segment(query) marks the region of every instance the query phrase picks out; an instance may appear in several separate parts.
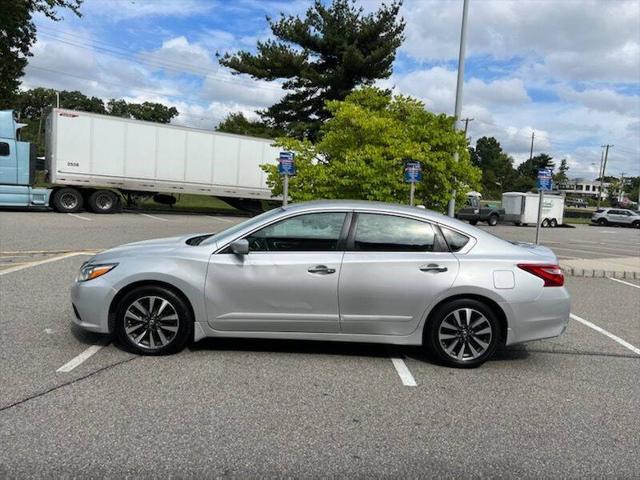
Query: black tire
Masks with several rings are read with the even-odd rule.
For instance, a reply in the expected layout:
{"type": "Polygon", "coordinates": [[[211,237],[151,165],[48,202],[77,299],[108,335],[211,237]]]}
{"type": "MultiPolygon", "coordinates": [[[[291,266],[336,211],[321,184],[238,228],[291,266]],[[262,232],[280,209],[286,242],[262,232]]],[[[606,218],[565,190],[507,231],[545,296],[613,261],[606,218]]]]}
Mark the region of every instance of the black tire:
{"type": "Polygon", "coordinates": [[[183,349],[192,336],[193,328],[193,319],[190,308],[180,296],[167,288],[156,286],[141,286],[126,294],[120,301],[116,309],[115,324],[115,333],[121,345],[129,351],[143,355],[165,355],[175,353],[183,349]],[[145,318],[144,311],[133,306],[137,301],[149,313],[156,313],[154,319],[145,318]],[[157,315],[162,307],[162,300],[168,302],[164,309],[166,321],[160,320],[161,315],[157,315]],[[128,310],[134,307],[133,313],[143,320],[134,320],[129,316],[125,317],[128,310]],[[138,344],[129,335],[136,336],[142,331],[142,336],[138,344]],[[152,305],[147,300],[150,296],[161,300],[159,305],[156,299],[152,305]],[[177,320],[174,325],[171,312],[170,307],[175,313],[177,320]],[[136,330],[125,330],[138,325],[143,325],[136,330]],[[151,322],[152,327],[150,335],[148,326],[151,322]],[[162,337],[168,343],[162,345],[162,337]],[[177,331],[168,330],[177,326],[177,331]]]}
{"type": "Polygon", "coordinates": [[[632,228],[640,228],[640,220],[637,220],[632,223],[632,228]]]}
{"type": "Polygon", "coordinates": [[[557,219],[554,218],[550,220],[549,225],[551,228],[555,228],[558,227],[558,223],[557,219]]]}
{"type": "Polygon", "coordinates": [[[479,220],[469,220],[469,224],[473,226],[477,225],[478,221],[479,220]]]}
{"type": "Polygon", "coordinates": [[[118,196],[109,190],[97,190],[90,195],[88,199],[88,206],[92,212],[100,214],[110,214],[117,210],[119,201],[118,196]]]}
{"type": "Polygon", "coordinates": [[[597,221],[598,225],[605,226],[607,226],[609,222],[604,218],[602,218],[597,221]]]}
{"type": "Polygon", "coordinates": [[[52,195],[51,203],[55,211],[62,213],[74,213],[82,210],[84,201],[82,196],[79,191],[73,188],[63,188],[55,191],[52,195]]]}
{"type": "Polygon", "coordinates": [[[550,226],[550,222],[549,219],[546,218],[542,220],[541,225],[542,228],[548,228],[550,226]]]}
{"type": "Polygon", "coordinates": [[[498,215],[492,214],[491,214],[488,219],[487,221],[488,225],[492,226],[496,226],[498,222],[498,215]]]}
{"type": "MultiPolygon", "coordinates": [[[[480,366],[494,354],[496,348],[501,341],[502,335],[500,324],[492,310],[483,303],[472,299],[459,299],[444,304],[439,307],[431,314],[424,333],[424,344],[430,353],[434,355],[439,362],[447,366],[459,368],[474,368],[480,366]],[[484,336],[478,338],[482,340],[487,340],[485,350],[480,353],[481,344],[476,341],[474,337],[466,337],[466,354],[462,347],[455,346],[452,350],[452,355],[445,350],[453,344],[446,345],[446,340],[441,340],[439,336],[444,322],[454,322],[453,313],[461,309],[471,309],[480,315],[472,316],[471,325],[475,322],[480,321],[479,328],[491,328],[490,337],[484,336]],[[468,348],[468,344],[475,347],[480,354],[475,358],[465,358],[465,354],[472,356],[472,350],[468,348]],[[463,359],[456,358],[461,349],[463,353],[463,359]],[[486,321],[479,320],[482,315],[486,321]]],[[[451,331],[445,325],[444,331],[451,331]]],[[[461,318],[463,324],[465,319],[461,318]]]]}
{"type": "Polygon", "coordinates": [[[514,222],[512,223],[516,226],[521,226],[521,222],[514,222]]]}

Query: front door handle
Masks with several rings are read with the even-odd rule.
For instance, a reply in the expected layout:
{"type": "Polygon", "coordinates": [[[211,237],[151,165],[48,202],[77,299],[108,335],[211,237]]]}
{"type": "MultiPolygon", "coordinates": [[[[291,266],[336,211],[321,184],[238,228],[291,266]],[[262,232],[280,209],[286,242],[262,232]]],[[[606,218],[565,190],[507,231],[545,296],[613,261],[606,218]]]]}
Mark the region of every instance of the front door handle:
{"type": "Polygon", "coordinates": [[[439,273],[448,271],[448,268],[435,264],[427,264],[429,265],[424,265],[420,267],[420,270],[424,272],[435,272],[439,273]]]}
{"type": "Polygon", "coordinates": [[[309,274],[310,273],[319,274],[331,274],[335,273],[336,270],[332,268],[328,268],[327,266],[323,265],[318,265],[316,266],[308,269],[309,274]]]}

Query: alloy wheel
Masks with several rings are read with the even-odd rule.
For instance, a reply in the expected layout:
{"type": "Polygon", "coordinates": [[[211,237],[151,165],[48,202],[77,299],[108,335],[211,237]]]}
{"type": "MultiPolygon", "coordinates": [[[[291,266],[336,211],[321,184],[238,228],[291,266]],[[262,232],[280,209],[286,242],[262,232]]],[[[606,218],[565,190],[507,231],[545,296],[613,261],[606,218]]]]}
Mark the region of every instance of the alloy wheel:
{"type": "Polygon", "coordinates": [[[131,303],[125,312],[124,319],[125,323],[124,327],[125,333],[130,341],[137,346],[145,350],[155,350],[165,347],[177,337],[180,321],[176,308],[166,299],[158,296],[143,296],[131,303]]]}
{"type": "Polygon", "coordinates": [[[453,359],[460,361],[467,361],[474,360],[482,356],[490,346],[493,335],[493,329],[491,324],[487,318],[480,312],[471,308],[461,308],[453,311],[446,316],[440,325],[438,332],[438,339],[444,352],[453,359]]]}
{"type": "Polygon", "coordinates": [[[78,205],[78,200],[74,194],[70,193],[64,193],[60,198],[60,202],[64,207],[65,209],[70,210],[75,209],[78,205]]]}

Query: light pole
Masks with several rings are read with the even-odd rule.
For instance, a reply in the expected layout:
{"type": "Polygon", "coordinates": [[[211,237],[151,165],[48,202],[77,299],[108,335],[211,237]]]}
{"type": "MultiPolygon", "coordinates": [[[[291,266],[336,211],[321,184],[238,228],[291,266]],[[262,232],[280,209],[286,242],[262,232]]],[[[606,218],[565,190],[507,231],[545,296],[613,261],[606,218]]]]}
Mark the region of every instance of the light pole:
{"type": "MultiPolygon", "coordinates": [[[[457,122],[461,115],[463,82],[464,78],[464,64],[466,45],[466,37],[468,10],[468,0],[464,0],[463,5],[462,24],[461,29],[459,55],[458,64],[457,81],[455,105],[454,120],[454,129],[457,129],[457,122]]],[[[455,200],[456,192],[455,188],[452,192],[452,197],[448,204],[448,217],[454,217],[455,213],[455,200]]],[[[458,162],[459,158],[459,154],[457,150],[454,154],[454,162],[458,162]]]]}

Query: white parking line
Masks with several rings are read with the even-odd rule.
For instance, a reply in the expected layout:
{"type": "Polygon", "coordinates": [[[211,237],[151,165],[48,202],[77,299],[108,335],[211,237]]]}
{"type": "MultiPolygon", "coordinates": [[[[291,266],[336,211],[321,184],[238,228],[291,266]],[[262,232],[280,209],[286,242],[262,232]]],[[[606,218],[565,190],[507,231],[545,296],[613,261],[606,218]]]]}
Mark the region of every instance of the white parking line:
{"type": "Polygon", "coordinates": [[[142,213],[139,215],[149,218],[157,220],[162,221],[168,222],[170,220],[163,218],[147,214],[142,213]]]}
{"type": "Polygon", "coordinates": [[[26,263],[5,269],[0,271],[0,276],[4,275],[25,269],[48,263],[55,262],[67,258],[75,256],[84,255],[93,255],[93,252],[73,252],[49,258],[44,260],[26,263]]]}
{"type": "Polygon", "coordinates": [[[640,285],[635,284],[618,279],[610,277],[606,277],[609,279],[616,282],[627,285],[632,287],[639,288],[640,288],[640,285]]]}
{"type": "Polygon", "coordinates": [[[393,364],[404,385],[413,387],[418,386],[412,374],[406,365],[403,359],[399,358],[390,358],[393,364]]]}
{"type": "Polygon", "coordinates": [[[68,362],[56,370],[56,372],[61,372],[66,373],[71,371],[80,365],[96,353],[107,344],[96,344],[98,345],[93,345],[88,348],[68,362]]]}
{"type": "Polygon", "coordinates": [[[68,213],[68,215],[73,217],[76,218],[87,221],[92,221],[92,219],[75,214],[71,213],[68,213]]]}
{"type": "Polygon", "coordinates": [[[640,349],[634,346],[617,336],[588,321],[574,314],[570,314],[570,318],[581,323],[606,336],[612,339],[621,345],[630,350],[640,356],[640,349]]]}

